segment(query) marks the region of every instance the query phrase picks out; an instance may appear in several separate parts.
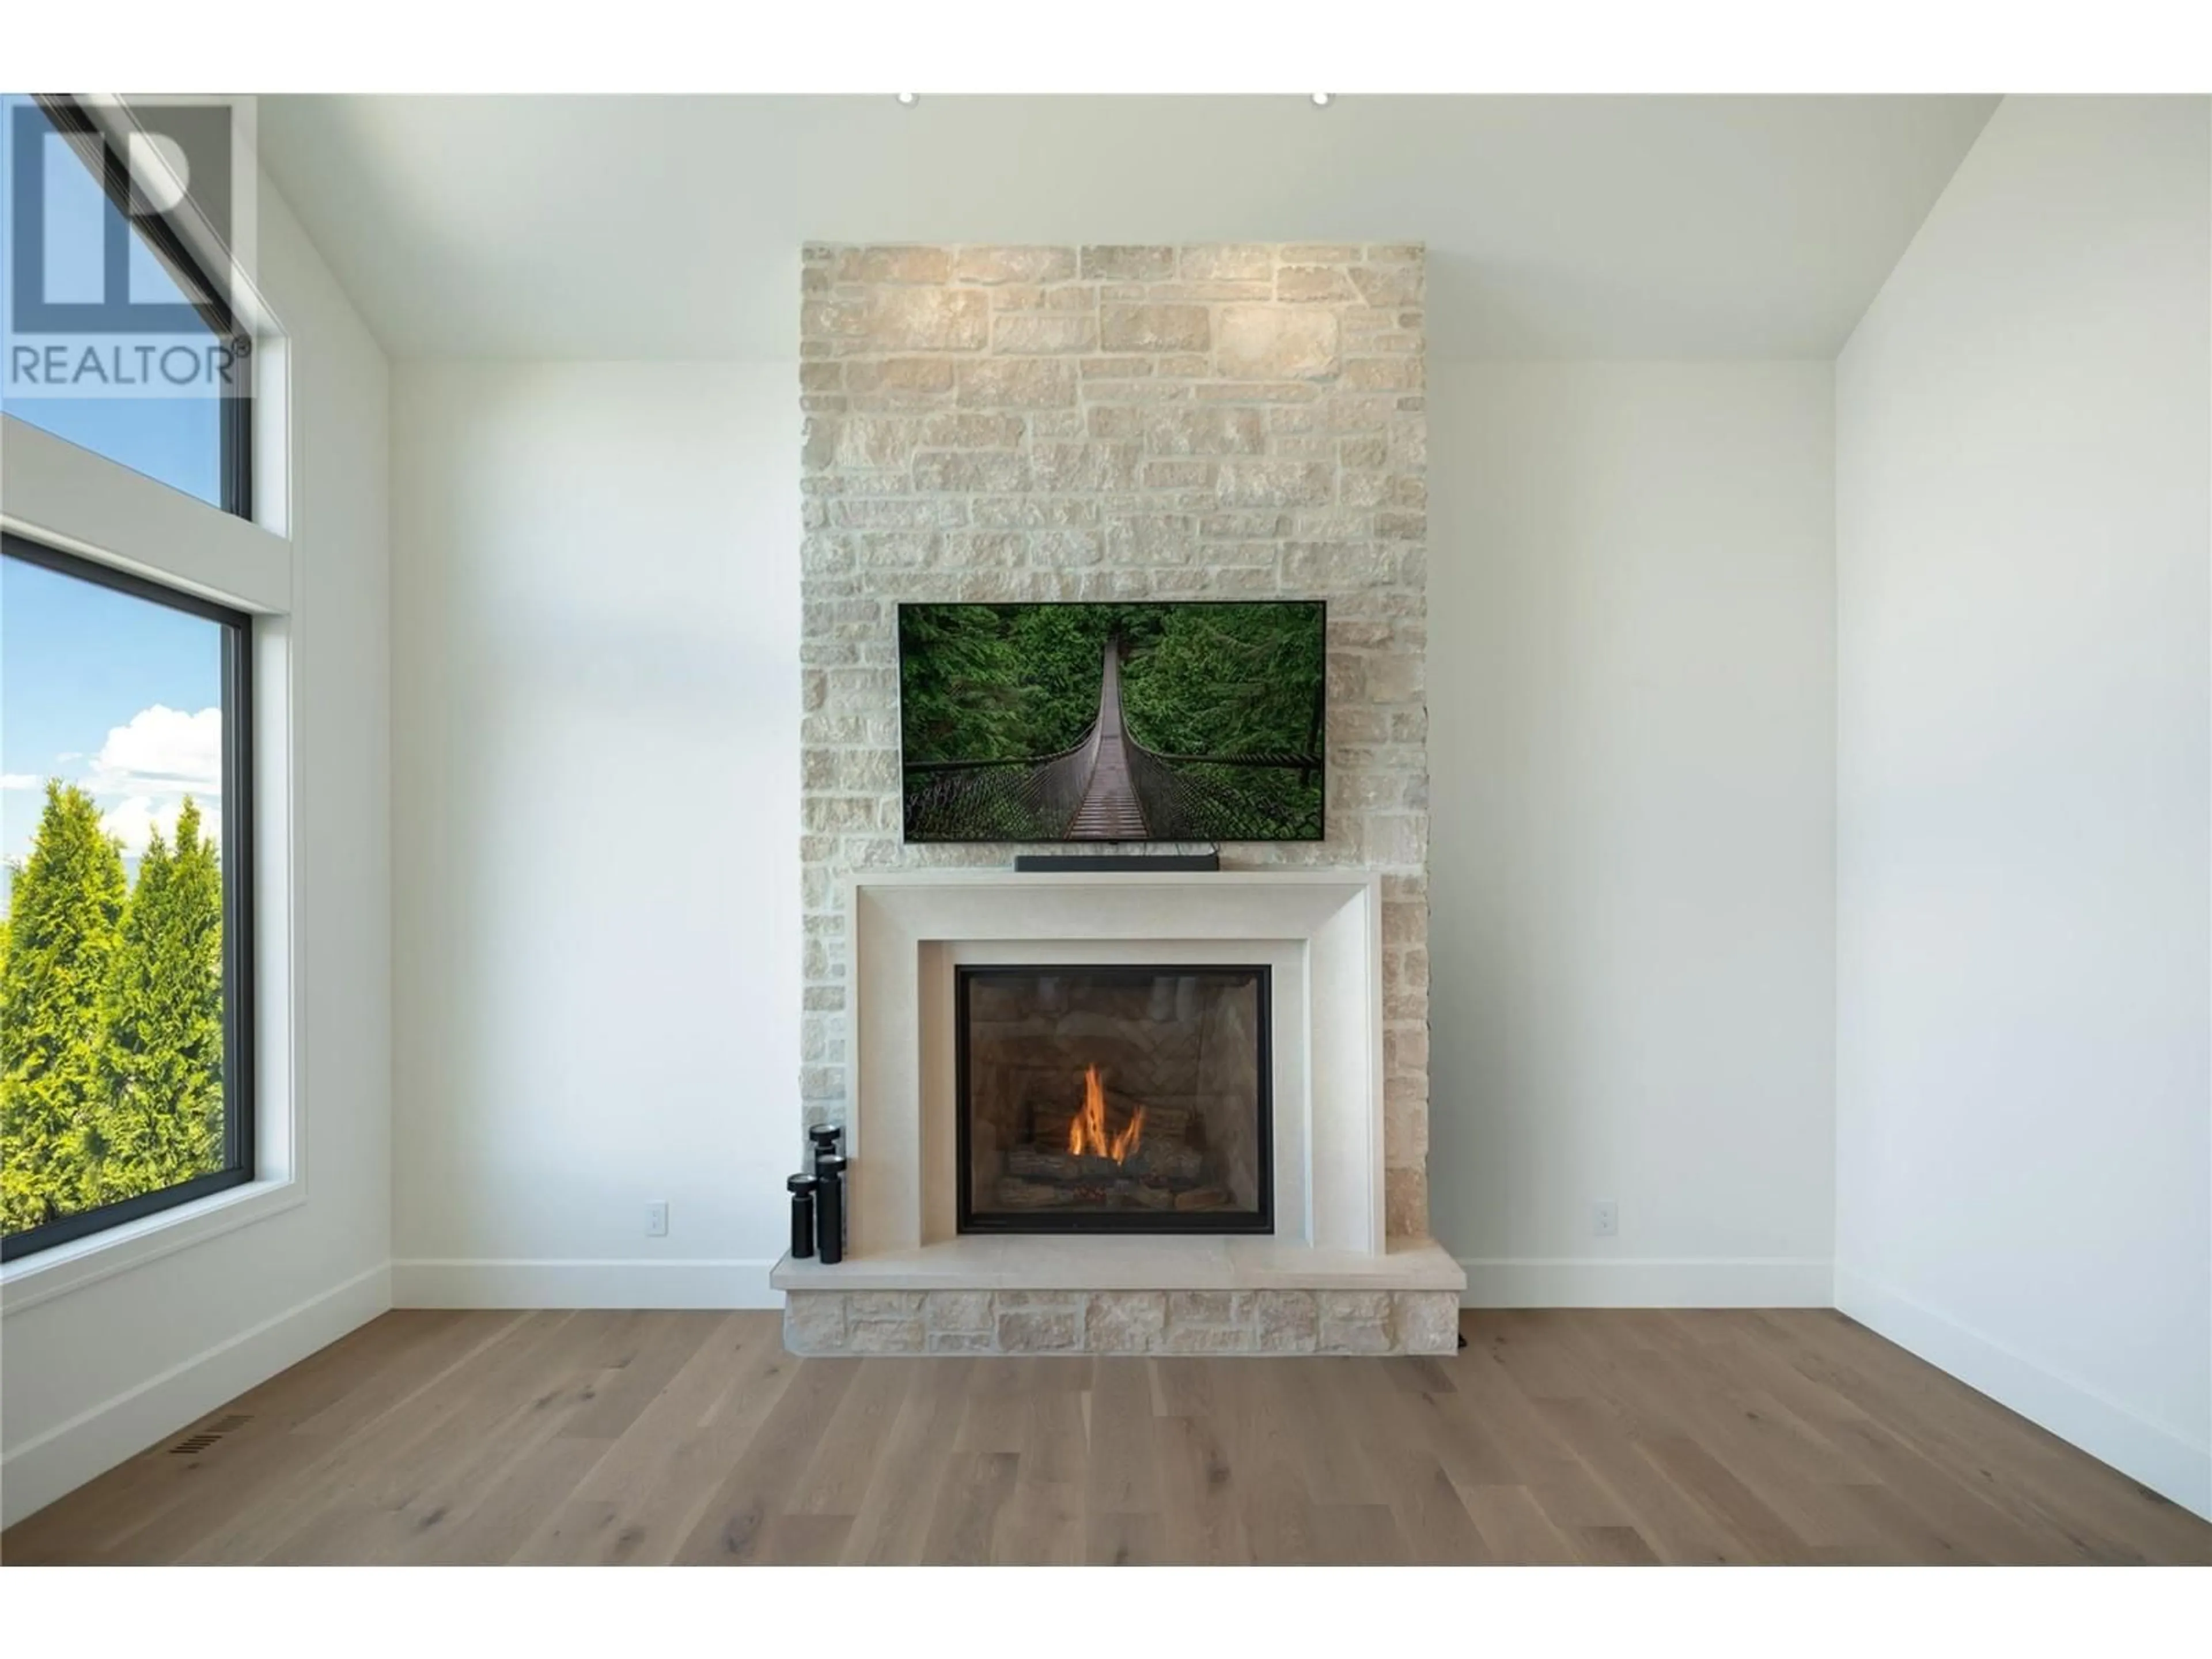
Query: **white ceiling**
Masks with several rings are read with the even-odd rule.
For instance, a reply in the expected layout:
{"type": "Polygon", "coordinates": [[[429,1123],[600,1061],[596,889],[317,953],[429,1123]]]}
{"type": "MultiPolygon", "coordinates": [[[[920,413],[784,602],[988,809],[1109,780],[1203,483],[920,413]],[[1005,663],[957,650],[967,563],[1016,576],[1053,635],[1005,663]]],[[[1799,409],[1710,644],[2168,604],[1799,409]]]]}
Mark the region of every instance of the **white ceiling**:
{"type": "Polygon", "coordinates": [[[260,104],[264,161],[387,348],[398,357],[783,358],[795,356],[797,248],[803,240],[1171,241],[1218,240],[1425,240],[1431,248],[1431,348],[1437,356],[1830,357],[1839,349],[1995,106],[1993,97],[1346,97],[1321,110],[1302,98],[925,98],[909,108],[888,97],[267,97],[260,104]]]}

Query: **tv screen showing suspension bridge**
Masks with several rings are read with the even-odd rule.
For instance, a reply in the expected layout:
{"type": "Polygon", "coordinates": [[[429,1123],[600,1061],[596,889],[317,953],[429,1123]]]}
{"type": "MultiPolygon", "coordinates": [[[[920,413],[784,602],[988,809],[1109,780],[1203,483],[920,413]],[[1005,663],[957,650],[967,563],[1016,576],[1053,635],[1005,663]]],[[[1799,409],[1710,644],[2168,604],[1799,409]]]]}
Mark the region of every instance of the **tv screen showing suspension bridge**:
{"type": "Polygon", "coordinates": [[[904,830],[908,842],[1255,842],[1322,838],[1326,607],[1318,600],[1141,604],[907,604],[899,608],[904,830]]]}

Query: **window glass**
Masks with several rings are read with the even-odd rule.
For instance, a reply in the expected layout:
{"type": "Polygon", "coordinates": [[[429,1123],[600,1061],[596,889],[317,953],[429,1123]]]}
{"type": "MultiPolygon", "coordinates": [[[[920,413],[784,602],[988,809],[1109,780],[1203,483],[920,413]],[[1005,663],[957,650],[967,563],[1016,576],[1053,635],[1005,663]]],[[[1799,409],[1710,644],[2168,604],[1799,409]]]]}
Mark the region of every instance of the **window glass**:
{"type": "MultiPolygon", "coordinates": [[[[225,501],[223,399],[201,375],[150,394],[102,383],[138,374],[147,362],[134,336],[118,358],[107,340],[90,333],[27,334],[9,331],[9,372],[0,377],[0,411],[214,505],[245,513],[246,504],[225,501]],[[59,359],[40,356],[27,374],[21,352],[60,349],[59,359]],[[26,389],[58,382],[72,386],[68,396],[26,389]]],[[[43,109],[25,94],[9,94],[0,102],[0,238],[8,243],[0,269],[12,319],[24,314],[15,307],[18,244],[33,240],[43,298],[56,304],[95,304],[105,293],[104,262],[109,239],[125,222],[77,150],[63,139],[43,109]],[[36,168],[43,211],[17,213],[18,150],[27,147],[36,152],[25,164],[36,168]]],[[[126,234],[126,292],[136,304],[184,304],[188,299],[162,262],[134,231],[126,234]]],[[[202,325],[195,334],[161,337],[167,344],[185,347],[186,362],[217,343],[214,331],[202,325]]]]}
{"type": "Polygon", "coordinates": [[[0,1202],[9,1255],[76,1235],[248,1175],[249,1142],[226,1068],[226,936],[234,915],[225,883],[241,878],[228,857],[226,651],[242,648],[242,623],[116,586],[25,556],[15,541],[0,564],[0,859],[5,859],[0,924],[0,1202]]]}

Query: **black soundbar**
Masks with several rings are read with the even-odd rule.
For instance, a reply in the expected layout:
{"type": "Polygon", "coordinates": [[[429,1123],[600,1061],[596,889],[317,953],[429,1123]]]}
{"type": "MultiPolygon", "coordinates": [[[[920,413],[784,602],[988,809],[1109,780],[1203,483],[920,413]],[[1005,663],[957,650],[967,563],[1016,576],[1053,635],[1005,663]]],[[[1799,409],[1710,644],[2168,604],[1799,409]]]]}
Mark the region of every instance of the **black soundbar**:
{"type": "Polygon", "coordinates": [[[1018,873],[1100,873],[1218,872],[1221,865],[1218,852],[1192,854],[1113,854],[1088,856],[1077,854],[1017,854],[1014,868],[1018,873]]]}

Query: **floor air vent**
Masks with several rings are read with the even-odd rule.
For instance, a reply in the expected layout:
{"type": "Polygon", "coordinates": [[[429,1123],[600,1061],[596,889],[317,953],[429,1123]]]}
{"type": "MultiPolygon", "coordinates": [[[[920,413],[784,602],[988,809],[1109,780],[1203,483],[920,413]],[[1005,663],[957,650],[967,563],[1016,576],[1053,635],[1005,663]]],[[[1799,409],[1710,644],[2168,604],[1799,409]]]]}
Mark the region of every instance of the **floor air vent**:
{"type": "Polygon", "coordinates": [[[227,1434],[244,1425],[251,1420],[249,1416],[233,1413],[217,1420],[204,1429],[192,1433],[169,1448],[169,1455],[196,1455],[208,1449],[227,1434]]]}

